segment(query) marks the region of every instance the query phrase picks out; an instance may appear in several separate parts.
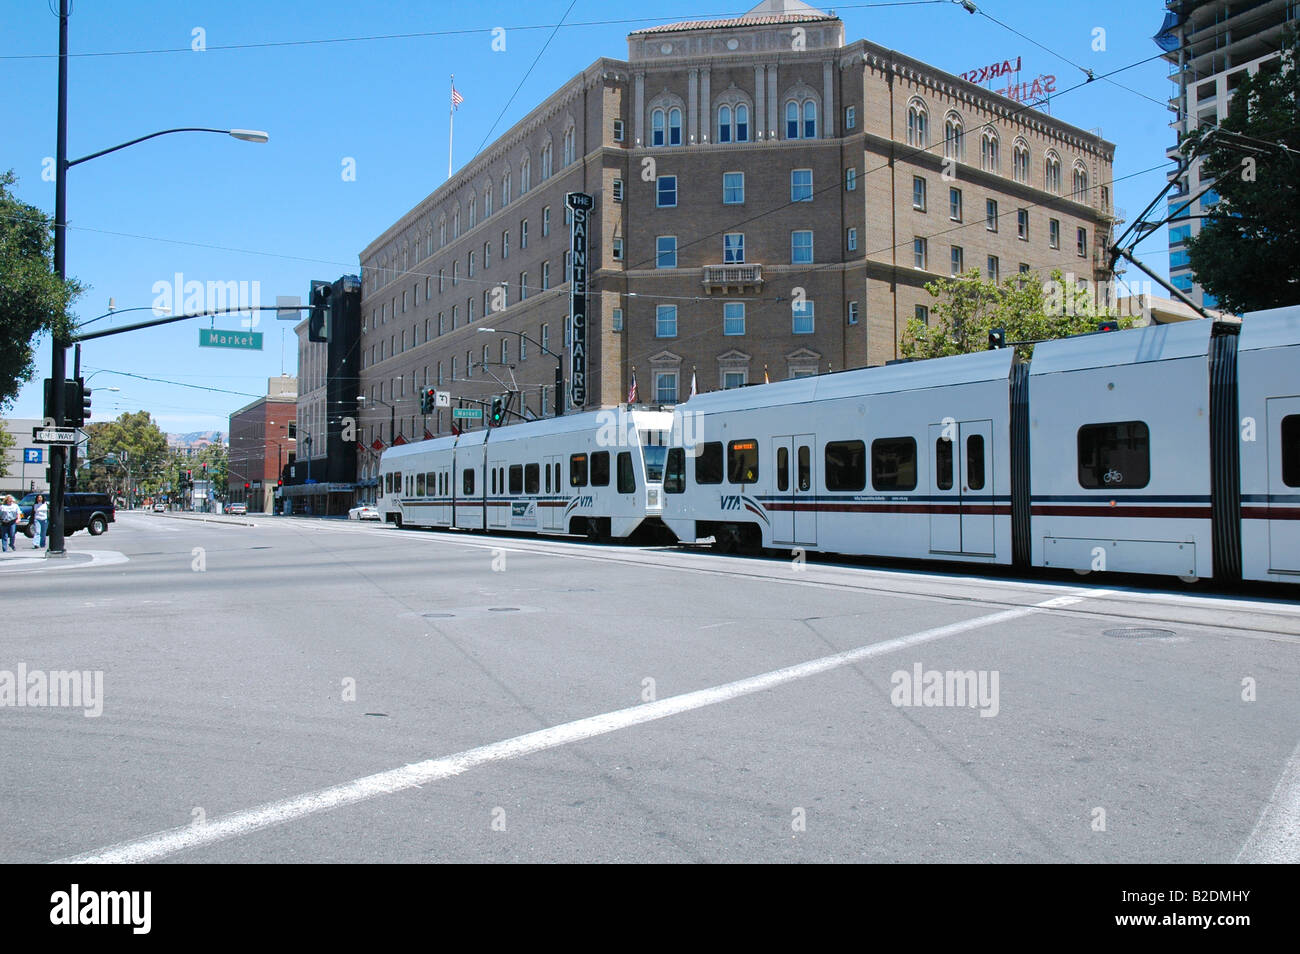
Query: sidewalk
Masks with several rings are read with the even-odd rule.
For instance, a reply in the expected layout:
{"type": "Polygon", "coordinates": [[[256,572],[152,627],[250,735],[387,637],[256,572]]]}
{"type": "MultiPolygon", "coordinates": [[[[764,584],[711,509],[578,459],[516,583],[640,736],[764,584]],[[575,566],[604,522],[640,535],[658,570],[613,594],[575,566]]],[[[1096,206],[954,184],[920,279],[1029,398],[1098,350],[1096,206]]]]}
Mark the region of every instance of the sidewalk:
{"type": "Polygon", "coordinates": [[[162,512],[130,510],[132,511],[119,511],[121,513],[146,517],[164,517],[176,519],[228,525],[253,527],[257,525],[246,519],[226,515],[172,511],[162,512]]]}

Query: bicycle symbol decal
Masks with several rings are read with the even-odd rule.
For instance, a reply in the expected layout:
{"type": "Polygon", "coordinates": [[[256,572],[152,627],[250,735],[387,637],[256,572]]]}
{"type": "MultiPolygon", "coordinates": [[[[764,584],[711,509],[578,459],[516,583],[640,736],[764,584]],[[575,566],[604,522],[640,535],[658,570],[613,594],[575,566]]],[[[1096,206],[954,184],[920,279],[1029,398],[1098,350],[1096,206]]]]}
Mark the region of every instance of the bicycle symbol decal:
{"type": "Polygon", "coordinates": [[[1103,477],[1104,482],[1108,484],[1115,483],[1122,483],[1123,479],[1122,473],[1115,469],[1111,469],[1103,477]]]}

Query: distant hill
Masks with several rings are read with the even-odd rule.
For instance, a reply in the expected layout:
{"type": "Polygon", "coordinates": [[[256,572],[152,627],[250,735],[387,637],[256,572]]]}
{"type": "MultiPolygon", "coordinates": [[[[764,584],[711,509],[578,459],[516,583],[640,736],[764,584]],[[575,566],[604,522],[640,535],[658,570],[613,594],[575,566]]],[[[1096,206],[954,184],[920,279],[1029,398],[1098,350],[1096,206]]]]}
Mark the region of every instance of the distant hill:
{"type": "Polygon", "coordinates": [[[167,434],[168,445],[174,447],[199,447],[215,443],[223,442],[225,436],[223,432],[217,431],[200,431],[181,434],[167,434]]]}

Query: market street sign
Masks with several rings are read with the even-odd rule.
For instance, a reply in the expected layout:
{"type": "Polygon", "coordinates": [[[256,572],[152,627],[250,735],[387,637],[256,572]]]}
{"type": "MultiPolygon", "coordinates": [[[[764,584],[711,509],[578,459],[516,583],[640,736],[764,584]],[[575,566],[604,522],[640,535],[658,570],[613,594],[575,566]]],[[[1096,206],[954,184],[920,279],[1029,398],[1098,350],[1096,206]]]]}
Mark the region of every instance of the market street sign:
{"type": "Polygon", "coordinates": [[[453,408],[452,413],[453,419],[482,419],[483,412],[481,408],[453,408]]]}
{"type": "Polygon", "coordinates": [[[204,347],[214,347],[250,350],[262,350],[263,334],[259,332],[239,331],[227,331],[215,329],[200,329],[200,335],[199,346],[204,347]]]}

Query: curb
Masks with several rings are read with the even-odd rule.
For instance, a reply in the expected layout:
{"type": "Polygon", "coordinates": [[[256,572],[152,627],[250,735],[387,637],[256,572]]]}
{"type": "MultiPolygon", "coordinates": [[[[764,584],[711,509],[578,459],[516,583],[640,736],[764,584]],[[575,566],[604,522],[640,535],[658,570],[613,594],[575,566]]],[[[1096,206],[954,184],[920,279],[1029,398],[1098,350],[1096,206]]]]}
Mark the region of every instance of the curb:
{"type": "Polygon", "coordinates": [[[228,518],[223,515],[200,515],[196,514],[144,512],[126,511],[126,513],[138,513],[143,516],[150,517],[163,517],[181,520],[202,522],[222,525],[255,527],[256,523],[228,518]]]}

